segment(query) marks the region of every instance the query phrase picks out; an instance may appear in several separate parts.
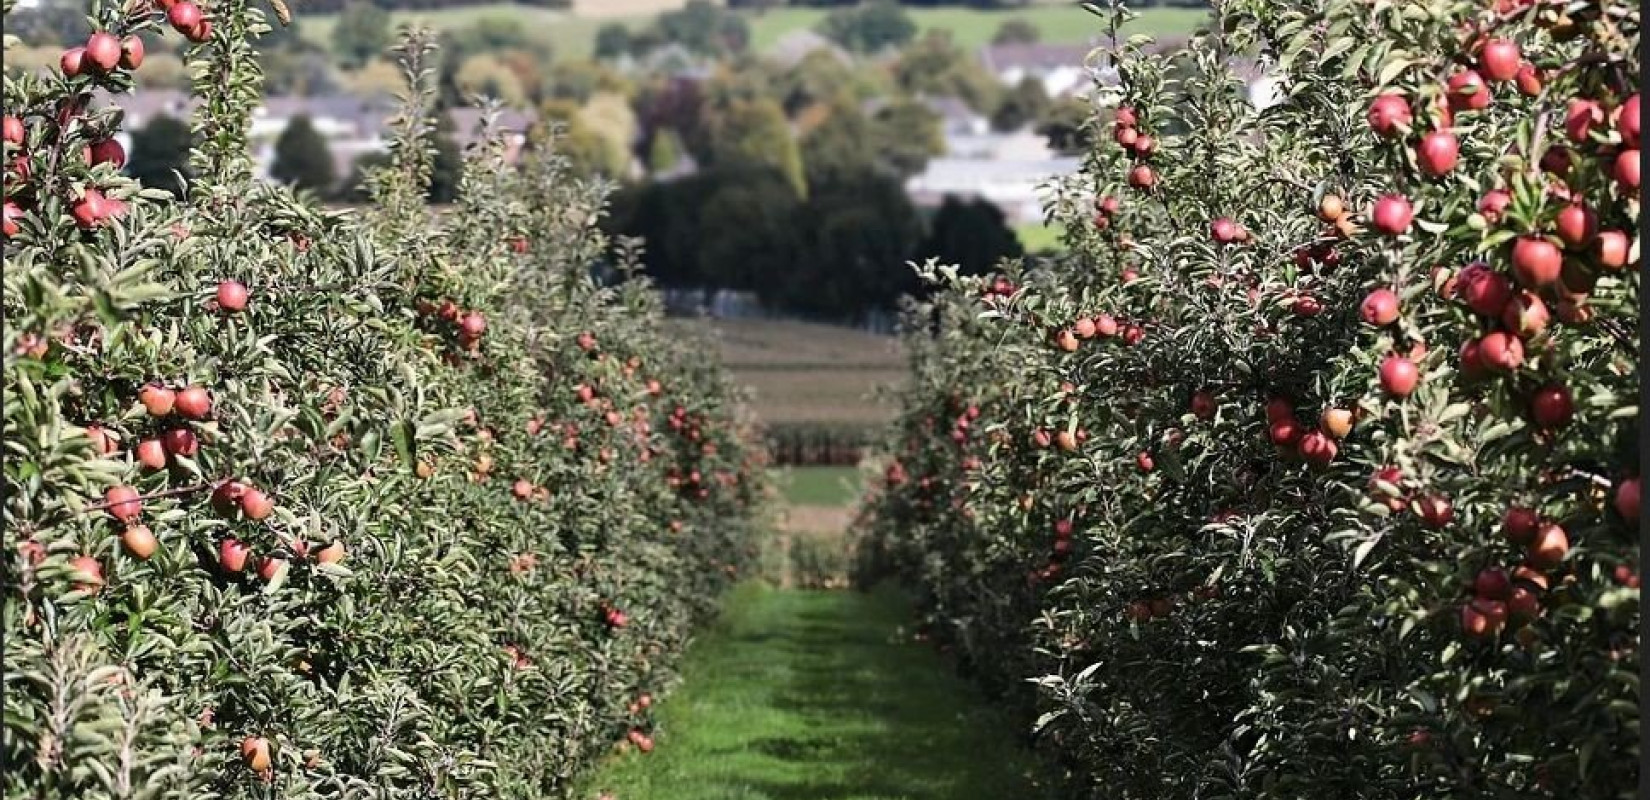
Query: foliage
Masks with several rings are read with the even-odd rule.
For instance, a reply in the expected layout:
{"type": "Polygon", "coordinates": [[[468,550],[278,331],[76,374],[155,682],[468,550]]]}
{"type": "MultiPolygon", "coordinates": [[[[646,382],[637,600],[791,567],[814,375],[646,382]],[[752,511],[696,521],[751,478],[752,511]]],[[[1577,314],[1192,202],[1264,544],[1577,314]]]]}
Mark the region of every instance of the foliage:
{"type": "Polygon", "coordinates": [[[1041,38],[1041,31],[1030,21],[1022,17],[1016,17],[1003,21],[992,38],[992,45],[1026,44],[1037,43],[1041,38]]]}
{"type": "Polygon", "coordinates": [[[821,34],[851,52],[870,54],[902,47],[916,35],[917,27],[908,14],[896,3],[886,0],[874,0],[866,3],[842,8],[831,12],[819,25],[821,34]]]}
{"type": "Polygon", "coordinates": [[[298,190],[326,193],[332,188],[336,178],[334,162],[326,139],[315,129],[308,116],[300,114],[293,117],[274,144],[274,158],[271,168],[271,177],[298,190]]]}
{"type": "Polygon", "coordinates": [[[918,96],[956,97],[978,112],[989,113],[996,107],[1001,89],[995,77],[988,73],[975,56],[955,45],[950,35],[940,31],[930,31],[902,52],[893,69],[896,84],[905,93],[918,96]]]}
{"type": "Polygon", "coordinates": [[[689,0],[683,8],[660,14],[655,26],[663,42],[678,44],[692,52],[705,55],[713,55],[744,52],[750,43],[750,28],[743,17],[704,0],[689,0]]]}
{"type": "Polygon", "coordinates": [[[632,53],[632,38],[629,26],[620,22],[612,22],[603,25],[596,33],[594,49],[594,57],[601,60],[615,60],[632,53]]]}
{"type": "Polygon", "coordinates": [[[751,100],[736,99],[714,110],[707,123],[709,146],[706,160],[709,164],[748,163],[770,166],[782,173],[800,195],[806,190],[801,153],[783,112],[776,102],[765,97],[751,100]]]}
{"type": "Polygon", "coordinates": [[[1094,110],[1088,101],[1073,97],[1054,99],[1036,123],[1036,131],[1047,139],[1051,149],[1065,155],[1076,155],[1086,152],[1093,144],[1092,117],[1094,110]]]}
{"type": "Polygon", "coordinates": [[[1050,116],[1052,103],[1041,81],[1034,76],[1027,76],[1004,94],[1001,101],[990,117],[993,129],[1003,132],[1016,131],[1029,124],[1041,121],[1050,116]]]}
{"type": "MultiPolygon", "coordinates": [[[[119,107],[91,111],[77,102],[99,87],[118,101],[133,81],[128,67],[7,80],[4,324],[4,729],[5,796],[42,798],[559,797],[574,777],[647,719],[628,704],[667,681],[673,656],[747,557],[742,514],[761,486],[722,378],[697,346],[662,337],[658,301],[642,282],[598,285],[587,276],[599,258],[632,267],[597,230],[602,194],[569,177],[548,143],[538,142],[519,169],[506,163],[503,137],[489,132],[465,156],[456,205],[433,218],[424,201],[433,170],[434,72],[426,34],[414,34],[401,48],[411,84],[385,168],[372,174],[373,207],[364,214],[332,214],[254,176],[248,148],[251,114],[262,101],[252,39],[267,27],[259,8],[224,0],[186,50],[200,98],[187,204],[119,175],[101,139],[118,129],[119,107]]],[[[158,12],[96,5],[92,27],[122,37],[159,27],[158,12]]]]}
{"type": "Polygon", "coordinates": [[[1639,774],[1639,541],[1639,268],[1637,163],[1639,14],[1634,4],[1385,4],[1251,0],[1220,5],[1214,33],[1190,40],[1186,69],[1171,77],[1139,36],[1108,44],[1124,80],[1101,97],[1111,124],[1053,196],[1071,255],[1051,268],[975,279],[929,270],[941,292],[909,317],[915,377],[873,505],[872,562],[905,578],[923,598],[923,627],[1023,714],[1049,752],[1085,781],[1077,795],[1140,798],[1632,797],[1639,774]],[[1282,79],[1284,102],[1258,112],[1226,66],[1237,53],[1256,55],[1282,79]],[[1491,76],[1478,92],[1458,90],[1468,67],[1491,76]]]}

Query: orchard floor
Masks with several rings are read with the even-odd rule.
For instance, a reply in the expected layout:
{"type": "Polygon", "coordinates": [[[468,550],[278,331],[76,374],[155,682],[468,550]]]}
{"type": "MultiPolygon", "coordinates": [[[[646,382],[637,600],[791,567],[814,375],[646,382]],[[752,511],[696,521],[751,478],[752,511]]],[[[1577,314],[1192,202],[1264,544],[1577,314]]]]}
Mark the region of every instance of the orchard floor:
{"type": "Polygon", "coordinates": [[[616,757],[588,783],[578,797],[588,799],[607,793],[617,800],[1033,800],[1040,797],[1026,776],[1033,772],[1031,756],[1013,742],[1013,727],[1000,718],[927,647],[910,640],[907,602],[895,592],[779,590],[753,582],[734,590],[718,622],[689,651],[680,687],[657,705],[656,747],[649,755],[633,751],[616,757]]]}

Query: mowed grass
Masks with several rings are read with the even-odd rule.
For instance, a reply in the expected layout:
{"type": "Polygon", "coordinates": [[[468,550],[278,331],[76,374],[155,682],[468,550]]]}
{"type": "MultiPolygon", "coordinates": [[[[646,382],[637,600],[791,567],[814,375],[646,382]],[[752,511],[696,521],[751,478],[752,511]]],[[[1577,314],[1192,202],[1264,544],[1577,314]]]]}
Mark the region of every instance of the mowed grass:
{"type": "Polygon", "coordinates": [[[1062,252],[1066,248],[1062,239],[1065,227],[1057,224],[1030,223],[1016,227],[1016,235],[1027,253],[1048,252],[1062,252]]]}
{"type": "MultiPolygon", "coordinates": [[[[471,24],[484,19],[504,20],[545,38],[557,58],[582,59],[592,55],[596,31],[604,25],[617,21],[636,29],[651,23],[655,14],[616,15],[605,10],[598,14],[562,11],[497,2],[460,8],[392,12],[392,24],[397,25],[416,21],[438,30],[471,24]]],[[[1088,13],[1074,2],[1041,5],[1009,10],[984,10],[961,8],[920,8],[908,10],[921,31],[948,30],[959,45],[972,49],[987,44],[1005,19],[1019,17],[1031,22],[1041,33],[1044,42],[1070,44],[1091,42],[1105,34],[1105,20],[1088,13]]],[[[812,8],[779,8],[762,13],[748,12],[754,49],[762,53],[788,33],[814,28],[829,10],[812,8]]],[[[1138,10],[1139,18],[1124,28],[1123,34],[1145,33],[1161,37],[1189,34],[1209,17],[1204,9],[1149,8],[1138,10]]],[[[329,46],[336,14],[305,14],[301,8],[296,11],[301,35],[322,46],[329,46]]],[[[645,0],[624,0],[622,12],[650,6],[645,0]]],[[[586,8],[596,8],[596,0],[590,0],[586,8]]],[[[660,1],[654,7],[674,4],[660,1]]]]}
{"type": "Polygon", "coordinates": [[[862,483],[859,468],[850,466],[813,466],[781,469],[775,471],[774,478],[784,502],[796,506],[849,506],[858,498],[862,483]]]}
{"type": "Polygon", "coordinates": [[[755,415],[768,424],[804,423],[882,425],[892,420],[898,408],[891,397],[878,391],[902,385],[908,374],[898,339],[840,327],[787,321],[678,319],[669,322],[693,333],[708,330],[733,378],[752,390],[755,415]]]}
{"type": "Polygon", "coordinates": [[[752,583],[734,590],[717,624],[687,654],[681,688],[657,704],[654,752],[619,755],[585,784],[581,799],[607,792],[619,800],[1031,800],[1041,797],[1026,776],[1034,771],[1030,756],[1014,743],[1013,728],[925,646],[912,642],[901,626],[908,618],[907,602],[893,591],[782,591],[752,583]]]}

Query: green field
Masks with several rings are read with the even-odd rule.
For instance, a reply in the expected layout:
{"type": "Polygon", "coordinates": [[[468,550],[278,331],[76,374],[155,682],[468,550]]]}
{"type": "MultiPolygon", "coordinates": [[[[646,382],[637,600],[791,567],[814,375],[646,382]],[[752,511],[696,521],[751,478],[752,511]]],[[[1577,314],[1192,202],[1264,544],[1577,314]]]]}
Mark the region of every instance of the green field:
{"type": "Polygon", "coordinates": [[[857,467],[826,467],[799,467],[776,470],[774,478],[781,492],[782,499],[788,504],[804,506],[849,506],[857,499],[862,481],[857,467]]]}
{"type": "Polygon", "coordinates": [[[655,751],[618,756],[588,782],[578,798],[606,792],[619,800],[1027,800],[1042,796],[1024,776],[1034,771],[1030,754],[1015,745],[1013,729],[928,648],[911,640],[908,601],[892,591],[782,591],[747,583],[730,596],[716,625],[688,652],[681,688],[656,706],[655,751]]]}
{"type": "Polygon", "coordinates": [[[1034,253],[1042,251],[1064,251],[1064,245],[1062,238],[1064,234],[1064,228],[1059,225],[1047,225],[1039,223],[1033,223],[1016,227],[1016,234],[1027,253],[1034,253]]]}
{"type": "MultiPolygon", "coordinates": [[[[1026,18],[1042,32],[1044,41],[1056,43],[1082,43],[1103,34],[1103,20],[1074,5],[1042,5],[1010,11],[986,11],[960,8],[910,9],[911,15],[922,30],[949,30],[959,43],[971,49],[987,43],[1004,20],[1014,17],[1026,18]]],[[[530,30],[539,31],[550,41],[557,58],[587,58],[592,52],[596,30],[615,19],[601,19],[565,12],[501,3],[442,10],[392,12],[397,24],[416,20],[439,30],[490,18],[508,20],[530,30]]],[[[754,47],[762,52],[789,32],[814,27],[828,12],[822,9],[786,8],[750,15],[754,47]]],[[[1208,14],[1202,9],[1152,8],[1139,11],[1140,18],[1130,25],[1126,33],[1149,33],[1160,37],[1190,33],[1208,14]]],[[[302,36],[323,45],[328,44],[335,17],[327,14],[305,15],[300,6],[297,15],[302,36]]],[[[652,15],[626,17],[616,20],[635,27],[649,23],[652,15]]]]}

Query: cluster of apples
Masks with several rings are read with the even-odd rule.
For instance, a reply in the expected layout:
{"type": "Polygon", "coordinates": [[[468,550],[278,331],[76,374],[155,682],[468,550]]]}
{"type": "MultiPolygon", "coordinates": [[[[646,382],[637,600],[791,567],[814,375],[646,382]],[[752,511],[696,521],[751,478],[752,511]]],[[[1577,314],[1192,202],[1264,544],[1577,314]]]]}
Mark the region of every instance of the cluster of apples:
{"type": "Polygon", "coordinates": [[[1125,106],[1117,110],[1114,120],[1113,138],[1136,162],[1127,175],[1127,182],[1132,188],[1142,191],[1150,191],[1156,185],[1156,174],[1149,162],[1157,148],[1156,139],[1148,133],[1139,129],[1139,116],[1135,109],[1125,106]]]}

